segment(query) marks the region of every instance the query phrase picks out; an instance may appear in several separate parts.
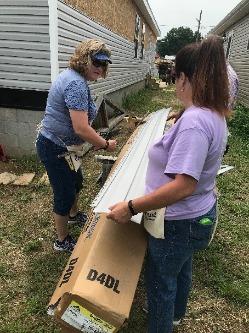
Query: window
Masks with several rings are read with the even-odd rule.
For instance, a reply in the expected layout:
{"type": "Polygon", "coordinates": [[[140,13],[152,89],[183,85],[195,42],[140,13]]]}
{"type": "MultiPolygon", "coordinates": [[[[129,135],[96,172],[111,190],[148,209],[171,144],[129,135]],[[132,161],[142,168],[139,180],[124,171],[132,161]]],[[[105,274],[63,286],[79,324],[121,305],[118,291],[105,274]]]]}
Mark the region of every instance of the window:
{"type": "Polygon", "coordinates": [[[142,27],[141,42],[141,48],[140,55],[140,59],[143,59],[144,55],[144,51],[145,35],[145,25],[146,24],[142,23],[142,27]]]}
{"type": "Polygon", "coordinates": [[[231,46],[232,36],[229,36],[227,44],[226,54],[226,58],[229,58],[230,50],[231,46]]]}
{"type": "Polygon", "coordinates": [[[134,58],[138,58],[138,54],[139,38],[139,32],[140,22],[140,18],[138,14],[136,14],[135,25],[134,42],[134,58]]]}
{"type": "Polygon", "coordinates": [[[229,59],[231,48],[233,33],[233,31],[231,31],[227,34],[226,43],[226,58],[229,59]]]}

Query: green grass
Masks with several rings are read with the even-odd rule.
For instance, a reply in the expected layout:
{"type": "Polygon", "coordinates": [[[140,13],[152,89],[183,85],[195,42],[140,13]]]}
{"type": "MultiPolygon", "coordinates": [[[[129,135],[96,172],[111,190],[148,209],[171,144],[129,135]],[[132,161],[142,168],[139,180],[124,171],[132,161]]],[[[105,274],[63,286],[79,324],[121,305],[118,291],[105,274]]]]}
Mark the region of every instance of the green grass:
{"type": "Polygon", "coordinates": [[[128,110],[130,116],[136,116],[141,117],[147,114],[158,110],[163,108],[167,108],[171,107],[175,111],[180,109],[183,105],[178,101],[176,100],[175,96],[175,92],[172,87],[167,88],[167,90],[153,90],[147,87],[137,92],[131,93],[128,97],[124,99],[123,104],[125,109],[128,110]]]}
{"type": "MultiPolygon", "coordinates": [[[[60,333],[59,327],[46,312],[46,307],[69,257],[68,254],[56,253],[51,248],[55,233],[52,217],[52,192],[49,186],[39,184],[39,180],[45,170],[36,157],[26,157],[10,161],[16,166],[18,175],[24,172],[35,172],[36,176],[29,186],[0,185],[0,203],[1,207],[0,224],[0,333],[60,333]]],[[[217,177],[217,184],[219,191],[219,223],[215,237],[209,249],[196,253],[193,274],[193,283],[186,320],[182,326],[175,331],[180,333],[244,333],[249,332],[248,322],[249,286],[248,254],[249,250],[249,205],[248,182],[249,144],[245,119],[249,112],[238,105],[238,111],[229,124],[229,128],[231,132],[229,153],[225,157],[224,164],[234,165],[234,169],[217,177]]],[[[128,114],[141,117],[146,114],[168,106],[177,111],[182,105],[176,100],[174,91],[170,87],[165,90],[144,89],[137,94],[133,94],[125,99],[124,104],[128,114]]],[[[141,308],[145,295],[143,274],[141,274],[131,311],[129,320],[119,332],[124,333],[146,333],[146,317],[141,308]]],[[[94,152],[89,152],[85,157],[84,165],[85,187],[81,197],[80,208],[86,212],[90,209],[89,205],[100,189],[96,182],[102,166],[97,164],[92,168],[94,152]]],[[[123,138],[117,139],[126,141],[131,134],[124,126],[122,132],[123,138]]],[[[76,238],[81,230],[77,227],[70,227],[73,234],[76,238]]]]}

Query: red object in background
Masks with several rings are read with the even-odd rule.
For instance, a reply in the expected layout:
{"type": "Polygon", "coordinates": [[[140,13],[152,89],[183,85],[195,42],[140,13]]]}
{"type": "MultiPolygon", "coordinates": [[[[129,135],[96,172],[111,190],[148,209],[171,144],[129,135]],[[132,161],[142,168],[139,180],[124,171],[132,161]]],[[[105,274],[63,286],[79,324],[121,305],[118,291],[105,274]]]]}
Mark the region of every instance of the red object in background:
{"type": "Polygon", "coordinates": [[[0,160],[5,161],[6,160],[6,156],[4,148],[0,143],[0,160]]]}

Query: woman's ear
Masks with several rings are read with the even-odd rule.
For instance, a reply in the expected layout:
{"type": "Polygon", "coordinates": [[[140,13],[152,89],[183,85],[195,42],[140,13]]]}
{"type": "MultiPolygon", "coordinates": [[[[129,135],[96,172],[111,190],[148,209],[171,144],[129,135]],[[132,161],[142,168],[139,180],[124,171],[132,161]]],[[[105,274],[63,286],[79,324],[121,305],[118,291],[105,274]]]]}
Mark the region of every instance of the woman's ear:
{"type": "Polygon", "coordinates": [[[181,71],[178,79],[178,80],[181,92],[182,91],[184,91],[186,82],[186,75],[182,72],[181,71]]]}
{"type": "Polygon", "coordinates": [[[180,74],[179,79],[184,82],[185,82],[186,78],[187,78],[184,72],[180,72],[180,74]]]}

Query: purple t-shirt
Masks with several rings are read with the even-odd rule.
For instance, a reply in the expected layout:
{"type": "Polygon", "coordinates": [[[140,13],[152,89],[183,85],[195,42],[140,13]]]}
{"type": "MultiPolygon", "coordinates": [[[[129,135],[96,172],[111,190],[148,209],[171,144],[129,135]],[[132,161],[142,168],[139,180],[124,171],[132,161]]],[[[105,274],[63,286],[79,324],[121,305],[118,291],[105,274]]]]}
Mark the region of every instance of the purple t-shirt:
{"type": "Polygon", "coordinates": [[[150,193],[165,184],[171,182],[176,174],[185,174],[195,178],[198,182],[194,192],[192,195],[167,207],[165,217],[169,220],[177,220],[193,218],[197,217],[206,213],[210,210],[215,202],[216,198],[214,191],[216,176],[221,164],[227,141],[227,127],[225,119],[218,114],[208,109],[192,106],[185,110],[180,119],[159,139],[154,144],[149,151],[149,160],[146,178],[146,193],[150,193]]]}

